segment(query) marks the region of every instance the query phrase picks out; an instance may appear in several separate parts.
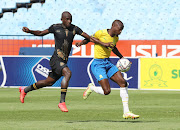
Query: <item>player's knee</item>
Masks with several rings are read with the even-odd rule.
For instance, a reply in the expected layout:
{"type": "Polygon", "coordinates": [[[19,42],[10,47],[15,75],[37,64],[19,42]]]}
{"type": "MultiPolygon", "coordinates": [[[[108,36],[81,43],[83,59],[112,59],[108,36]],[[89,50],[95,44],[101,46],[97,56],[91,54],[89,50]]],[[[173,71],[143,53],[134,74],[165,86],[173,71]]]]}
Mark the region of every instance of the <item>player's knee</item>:
{"type": "Polygon", "coordinates": [[[68,78],[69,80],[71,77],[72,73],[69,69],[69,71],[67,71],[64,73],[64,77],[68,78]]]}
{"type": "Polygon", "coordinates": [[[106,89],[108,90],[104,90],[104,95],[109,95],[111,93],[111,89],[106,89]]]}

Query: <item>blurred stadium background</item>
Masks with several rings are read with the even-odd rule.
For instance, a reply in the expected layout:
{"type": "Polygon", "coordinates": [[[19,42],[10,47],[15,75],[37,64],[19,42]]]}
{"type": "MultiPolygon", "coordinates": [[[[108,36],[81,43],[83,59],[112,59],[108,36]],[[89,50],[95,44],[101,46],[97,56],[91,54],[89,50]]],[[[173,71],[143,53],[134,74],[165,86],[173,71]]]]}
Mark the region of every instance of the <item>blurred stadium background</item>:
{"type": "MultiPolygon", "coordinates": [[[[25,26],[29,27],[31,29],[35,29],[42,30],[47,29],[50,25],[61,22],[60,20],[61,14],[63,11],[67,10],[72,13],[73,19],[73,24],[80,26],[83,30],[89,34],[92,34],[98,30],[103,28],[107,28],[111,26],[112,21],[115,19],[119,19],[123,21],[125,25],[125,27],[122,34],[119,38],[122,40],[172,40],[179,39],[180,33],[180,12],[179,8],[180,2],[179,0],[163,0],[159,1],[155,0],[111,0],[113,1],[105,0],[82,0],[78,1],[74,0],[1,0],[0,7],[1,17],[0,21],[1,35],[25,35],[25,33],[21,31],[22,27],[25,26]],[[9,9],[15,9],[10,12],[5,12],[9,9]],[[27,6],[30,2],[32,6],[27,6]],[[26,6],[22,3],[27,3],[26,6]],[[3,25],[6,24],[6,26],[3,25]]],[[[53,35],[48,35],[43,39],[53,39],[53,35]]],[[[82,39],[81,37],[77,37],[74,39],[82,39]]],[[[10,36],[9,39],[13,39],[10,36]]]]}
{"type": "MultiPolygon", "coordinates": [[[[18,55],[19,47],[33,47],[32,43],[27,41],[23,41],[12,40],[15,39],[37,40],[34,46],[36,46],[41,43],[43,43],[42,39],[46,39],[43,44],[53,43],[53,35],[47,35],[43,37],[36,37],[30,36],[22,31],[22,27],[26,26],[33,30],[45,30],[51,25],[56,23],[60,23],[61,13],[66,10],[72,13],[73,19],[72,23],[80,27],[84,31],[88,33],[88,34],[92,34],[98,30],[106,28],[110,28],[111,24],[113,20],[118,19],[122,20],[125,26],[123,32],[119,38],[121,40],[175,40],[179,39],[180,35],[180,13],[179,9],[180,1],[178,0],[163,0],[159,1],[155,0],[114,0],[110,1],[106,0],[82,0],[78,1],[74,0],[0,0],[0,29],[1,27],[0,36],[0,46],[5,49],[0,50],[0,55],[18,55]],[[2,39],[10,39],[7,41],[2,39]],[[19,36],[21,35],[28,35],[26,36],[19,36]],[[46,41],[48,39],[51,41],[46,41]]],[[[74,40],[80,40],[83,38],[77,35],[74,40]]]]}
{"type": "MultiPolygon", "coordinates": [[[[23,124],[26,129],[56,129],[60,128],[69,129],[116,129],[120,128],[125,129],[145,129],[149,129],[180,129],[179,125],[180,117],[179,91],[142,91],[145,90],[180,90],[180,31],[180,0],[77,0],[0,0],[0,70],[0,81],[1,87],[13,86],[14,87],[30,85],[38,80],[46,78],[36,72],[37,66],[39,64],[47,68],[49,67],[47,62],[54,50],[54,36],[51,34],[41,37],[34,36],[23,32],[22,27],[27,27],[33,30],[44,30],[50,27],[52,24],[61,23],[61,13],[68,10],[72,15],[72,24],[79,26],[82,30],[90,35],[101,29],[110,28],[112,23],[116,19],[120,19],[125,25],[123,32],[119,37],[118,48],[122,54],[133,62],[131,69],[127,73],[123,73],[124,77],[130,84],[129,88],[138,91],[130,91],[131,102],[133,109],[141,115],[140,121],[121,121],[117,115],[120,109],[118,105],[114,105],[114,109],[107,107],[119,103],[119,92],[113,90],[112,95],[104,101],[102,97],[94,95],[94,98],[90,99],[90,104],[82,102],[79,96],[84,91],[80,90],[70,90],[69,101],[69,107],[72,112],[68,115],[56,114],[60,112],[52,106],[58,102],[57,91],[50,89],[50,93],[45,90],[40,90],[31,97],[26,99],[30,102],[25,106],[21,106],[18,101],[19,94],[16,89],[6,89],[0,88],[1,95],[0,100],[1,105],[0,110],[1,114],[0,123],[3,129],[25,129],[19,125],[23,124]],[[85,119],[84,116],[90,107],[95,113],[89,114],[85,119]],[[108,118],[109,109],[112,116],[108,118]],[[102,107],[100,112],[99,107],[102,102],[102,107]],[[9,107],[9,103],[14,104],[9,107]],[[32,102],[37,104],[33,106],[32,102]],[[91,127],[86,128],[89,124],[91,127]],[[24,115],[28,115],[26,119],[24,115]],[[24,121],[21,120],[22,115],[24,121]]],[[[68,64],[73,74],[70,83],[70,87],[85,87],[91,80],[89,77],[88,66],[93,56],[93,43],[89,43],[88,45],[77,48],[73,45],[71,56],[68,64]]],[[[74,43],[84,39],[79,36],[75,36],[74,43]]],[[[118,58],[111,54],[112,62],[115,64],[118,58]]],[[[118,88],[118,86],[110,82],[112,88],[118,88]]],[[[54,85],[59,86],[61,79],[54,85]]],[[[43,72],[45,76],[48,73],[43,72]]]]}

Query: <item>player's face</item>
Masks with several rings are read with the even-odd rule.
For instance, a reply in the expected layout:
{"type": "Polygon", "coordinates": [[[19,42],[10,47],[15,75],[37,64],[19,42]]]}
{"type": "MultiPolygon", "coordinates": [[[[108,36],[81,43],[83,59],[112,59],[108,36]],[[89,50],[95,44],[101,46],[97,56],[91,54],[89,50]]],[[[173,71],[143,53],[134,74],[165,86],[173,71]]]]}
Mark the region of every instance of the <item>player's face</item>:
{"type": "Polygon", "coordinates": [[[114,34],[117,36],[121,34],[122,30],[119,26],[115,26],[114,29],[114,34]]]}
{"type": "Polygon", "coordinates": [[[65,26],[66,27],[70,27],[72,20],[72,16],[71,15],[67,15],[62,17],[62,22],[65,26]]]}

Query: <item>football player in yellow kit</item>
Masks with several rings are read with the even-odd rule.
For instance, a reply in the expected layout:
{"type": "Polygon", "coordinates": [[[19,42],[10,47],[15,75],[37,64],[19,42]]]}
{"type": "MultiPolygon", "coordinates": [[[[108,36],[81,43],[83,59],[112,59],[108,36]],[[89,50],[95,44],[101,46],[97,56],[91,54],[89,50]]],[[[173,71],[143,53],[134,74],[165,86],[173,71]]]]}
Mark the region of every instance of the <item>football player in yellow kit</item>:
{"type": "Polygon", "coordinates": [[[129,118],[135,119],[139,118],[139,115],[133,114],[133,113],[129,111],[128,100],[128,84],[124,78],[123,77],[121,73],[115,65],[111,63],[109,59],[112,50],[119,58],[123,58],[122,54],[120,53],[116,47],[116,43],[118,42],[118,35],[120,35],[124,27],[123,23],[119,20],[114,20],[116,21],[113,21],[111,29],[107,29],[99,30],[91,37],[90,41],[87,39],[85,39],[79,43],[76,43],[76,46],[79,46],[84,45],[91,41],[95,43],[94,48],[94,59],[91,65],[91,69],[93,73],[101,87],[96,87],[94,84],[90,83],[87,88],[83,94],[83,99],[87,99],[89,95],[93,92],[104,95],[108,95],[111,91],[110,85],[108,79],[109,78],[120,86],[120,97],[122,98],[123,108],[124,113],[122,117],[126,119],[129,118]],[[110,45],[110,47],[106,47],[110,45]]]}

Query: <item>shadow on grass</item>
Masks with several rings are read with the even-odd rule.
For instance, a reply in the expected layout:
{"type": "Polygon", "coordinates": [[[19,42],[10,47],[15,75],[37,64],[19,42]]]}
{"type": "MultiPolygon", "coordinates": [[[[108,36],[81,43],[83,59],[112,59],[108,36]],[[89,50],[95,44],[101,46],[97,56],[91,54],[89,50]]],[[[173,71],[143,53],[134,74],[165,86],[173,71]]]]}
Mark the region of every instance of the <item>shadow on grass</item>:
{"type": "Polygon", "coordinates": [[[68,121],[65,123],[71,123],[84,122],[118,122],[116,123],[122,122],[135,123],[148,123],[157,122],[161,122],[159,121],[143,121],[133,120],[129,119],[131,120],[120,121],[106,120],[93,120],[79,121],[68,121]]]}

